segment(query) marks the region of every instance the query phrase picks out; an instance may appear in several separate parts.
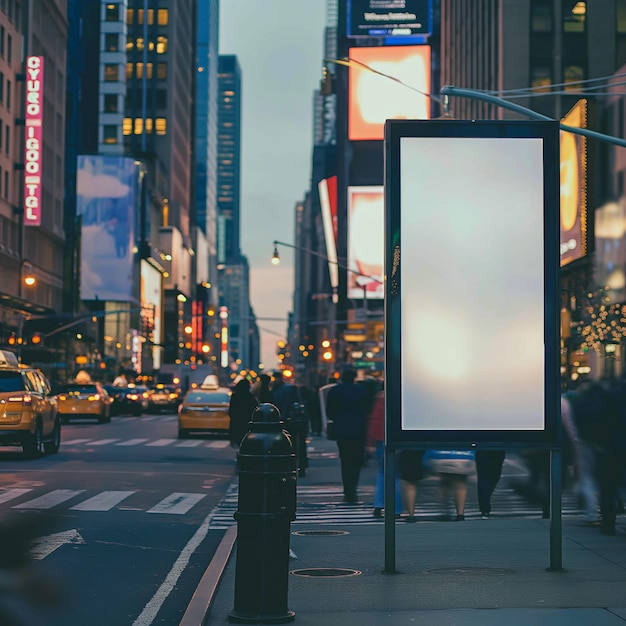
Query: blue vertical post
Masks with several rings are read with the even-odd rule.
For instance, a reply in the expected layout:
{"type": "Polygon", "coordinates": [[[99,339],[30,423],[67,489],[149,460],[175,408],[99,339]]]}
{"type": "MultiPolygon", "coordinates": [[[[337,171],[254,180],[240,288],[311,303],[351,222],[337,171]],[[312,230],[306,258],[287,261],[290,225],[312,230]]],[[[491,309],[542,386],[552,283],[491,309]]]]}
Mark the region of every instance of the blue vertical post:
{"type": "Polygon", "coordinates": [[[395,558],[396,547],[395,524],[396,496],[395,482],[396,472],[396,450],[385,445],[384,456],[384,508],[385,512],[384,523],[384,573],[396,573],[395,558]]]}

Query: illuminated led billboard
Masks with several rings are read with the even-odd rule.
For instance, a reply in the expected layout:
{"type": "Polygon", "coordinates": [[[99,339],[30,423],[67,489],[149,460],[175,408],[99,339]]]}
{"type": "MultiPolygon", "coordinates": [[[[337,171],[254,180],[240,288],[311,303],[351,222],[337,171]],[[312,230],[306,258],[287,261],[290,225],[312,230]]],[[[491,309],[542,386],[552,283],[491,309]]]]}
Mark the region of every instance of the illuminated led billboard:
{"type": "Polygon", "coordinates": [[[384,37],[382,38],[425,36],[431,33],[431,0],[348,0],[347,7],[347,36],[351,38],[368,37],[384,37]]]}
{"type": "Polygon", "coordinates": [[[318,185],[322,218],[328,263],[331,287],[335,295],[338,285],[338,268],[337,245],[338,230],[337,221],[337,177],[333,176],[328,179],[321,180],[318,185]]]}
{"type": "Polygon", "coordinates": [[[43,116],[44,58],[40,56],[30,56],[26,58],[25,103],[25,115],[24,176],[24,226],[41,226],[41,196],[42,180],[43,116]]]}
{"type": "Polygon", "coordinates": [[[154,369],[160,368],[163,349],[162,345],[163,341],[163,297],[162,276],[161,272],[152,265],[143,259],[141,262],[141,284],[140,297],[142,324],[151,337],[152,347],[153,351],[152,356],[152,364],[154,369]]]}
{"type": "Polygon", "coordinates": [[[352,271],[348,272],[347,279],[347,297],[354,299],[364,298],[371,299],[382,299],[384,295],[383,279],[384,259],[384,186],[365,186],[363,187],[348,187],[348,218],[347,222],[348,230],[348,266],[352,271]]]}
{"type": "Polygon", "coordinates": [[[384,124],[387,119],[413,119],[424,120],[430,118],[430,67],[430,46],[387,46],[351,48],[348,56],[357,63],[350,64],[349,75],[348,129],[348,139],[353,140],[382,140],[384,136],[384,124]]]}
{"type": "MultiPolygon", "coordinates": [[[[560,248],[561,266],[584,256],[586,252],[587,209],[587,152],[586,137],[561,130],[560,137],[560,199],[561,203],[560,216],[561,228],[560,248]]],[[[577,128],[587,128],[587,100],[579,100],[576,104],[561,121],[565,125],[577,128]]]]}
{"type": "Polygon", "coordinates": [[[553,446],[557,442],[559,406],[559,352],[558,153],[558,122],[459,121],[403,122],[387,121],[386,150],[386,373],[388,442],[440,442],[489,445],[499,442],[553,446]]]}
{"type": "Polygon", "coordinates": [[[139,278],[134,280],[135,223],[138,210],[138,191],[139,167],[134,159],[124,157],[79,155],[77,174],[77,213],[81,218],[81,299],[86,300],[94,299],[124,301],[134,300],[134,286],[139,287],[139,278]]]}

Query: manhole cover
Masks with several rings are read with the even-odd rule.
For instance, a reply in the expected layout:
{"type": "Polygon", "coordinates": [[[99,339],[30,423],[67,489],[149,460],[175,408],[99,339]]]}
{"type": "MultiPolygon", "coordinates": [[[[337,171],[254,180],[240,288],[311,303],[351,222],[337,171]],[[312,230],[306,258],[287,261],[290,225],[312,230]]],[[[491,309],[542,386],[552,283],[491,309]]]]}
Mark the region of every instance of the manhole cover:
{"type": "Polygon", "coordinates": [[[290,574],[303,577],[343,577],[356,576],[361,574],[361,571],[352,569],[342,568],[312,568],[308,569],[292,570],[290,574]]]}
{"type": "Polygon", "coordinates": [[[296,531],[292,533],[293,535],[308,536],[332,536],[345,535],[350,534],[346,531],[336,530],[306,530],[302,531],[296,531]]]}
{"type": "Polygon", "coordinates": [[[461,575],[472,576],[479,575],[502,576],[514,574],[514,570],[512,570],[501,568],[477,567],[453,567],[449,568],[443,568],[426,570],[427,574],[450,576],[452,575],[457,576],[461,575]]]}

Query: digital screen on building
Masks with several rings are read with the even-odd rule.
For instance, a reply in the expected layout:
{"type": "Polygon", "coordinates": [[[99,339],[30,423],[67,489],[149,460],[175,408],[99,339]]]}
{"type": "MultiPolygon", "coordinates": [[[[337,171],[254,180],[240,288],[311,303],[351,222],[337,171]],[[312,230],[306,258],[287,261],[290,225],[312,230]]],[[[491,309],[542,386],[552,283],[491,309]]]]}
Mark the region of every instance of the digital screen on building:
{"type": "MultiPolygon", "coordinates": [[[[561,223],[560,254],[562,266],[586,255],[587,209],[587,148],[586,137],[565,131],[560,132],[560,196],[561,210],[560,217],[561,223]]],[[[577,128],[587,128],[587,100],[579,100],[576,104],[561,121],[565,125],[577,128]]]]}
{"type": "Polygon", "coordinates": [[[348,267],[352,270],[347,273],[347,297],[353,299],[384,299],[383,275],[384,269],[384,186],[363,186],[361,187],[348,187],[348,199],[347,203],[348,217],[347,223],[348,231],[348,267]]]}
{"type": "Polygon", "coordinates": [[[138,189],[139,177],[139,168],[134,159],[124,157],[79,155],[77,166],[77,213],[81,219],[81,300],[105,300],[128,301],[134,299],[134,273],[135,226],[139,207],[138,189]]]}
{"type": "Polygon", "coordinates": [[[353,141],[364,140],[384,140],[384,124],[387,119],[417,119],[424,120],[430,118],[431,53],[429,46],[381,46],[353,48],[349,49],[349,58],[355,62],[350,64],[349,75],[348,118],[348,138],[353,141]]]}
{"type": "Polygon", "coordinates": [[[142,324],[145,329],[151,337],[151,342],[154,344],[153,349],[152,360],[154,369],[158,369],[161,364],[163,333],[163,297],[162,276],[161,272],[152,265],[143,259],[141,262],[141,293],[140,297],[142,324]]]}
{"type": "Polygon", "coordinates": [[[337,245],[338,232],[337,217],[337,176],[321,180],[318,185],[318,188],[326,248],[326,255],[328,259],[330,282],[334,294],[338,286],[338,268],[337,245]]]}
{"type": "Polygon", "coordinates": [[[41,226],[41,205],[43,146],[43,137],[44,65],[44,58],[40,56],[29,56],[26,60],[25,101],[25,113],[24,176],[24,226],[41,226]]]}
{"type": "Polygon", "coordinates": [[[475,122],[470,121],[388,122],[386,144],[386,271],[388,287],[386,306],[386,386],[391,404],[387,406],[389,438],[398,440],[476,443],[514,442],[550,445],[556,443],[559,394],[559,314],[560,308],[558,238],[558,122],[475,122]]]}
{"type": "Polygon", "coordinates": [[[400,37],[425,36],[431,33],[432,29],[431,20],[431,0],[347,0],[347,34],[348,38],[371,37],[380,37],[387,38],[400,37]]]}

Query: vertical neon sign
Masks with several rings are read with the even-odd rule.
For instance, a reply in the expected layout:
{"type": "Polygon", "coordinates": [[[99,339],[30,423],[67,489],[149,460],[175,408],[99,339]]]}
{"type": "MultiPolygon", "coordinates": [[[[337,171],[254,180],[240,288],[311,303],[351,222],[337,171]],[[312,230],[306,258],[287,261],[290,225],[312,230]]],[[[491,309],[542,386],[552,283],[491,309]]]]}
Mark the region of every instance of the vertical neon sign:
{"type": "Polygon", "coordinates": [[[219,315],[221,320],[221,339],[220,362],[222,368],[227,368],[229,363],[228,346],[228,308],[225,306],[221,306],[219,315]]]}
{"type": "Polygon", "coordinates": [[[29,56],[26,63],[25,142],[24,205],[24,226],[41,226],[41,193],[42,179],[41,175],[42,157],[43,90],[43,77],[44,61],[42,56],[29,56]]]}

